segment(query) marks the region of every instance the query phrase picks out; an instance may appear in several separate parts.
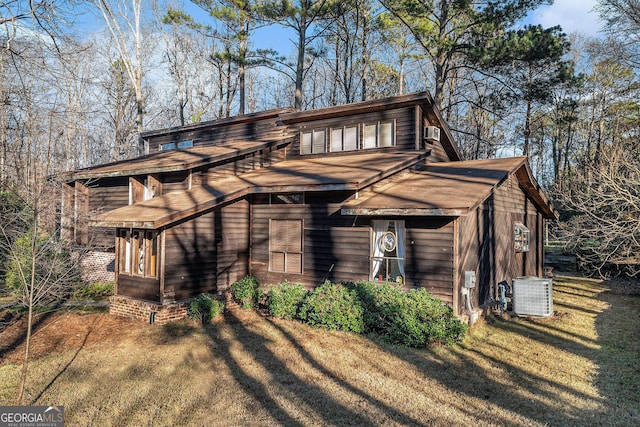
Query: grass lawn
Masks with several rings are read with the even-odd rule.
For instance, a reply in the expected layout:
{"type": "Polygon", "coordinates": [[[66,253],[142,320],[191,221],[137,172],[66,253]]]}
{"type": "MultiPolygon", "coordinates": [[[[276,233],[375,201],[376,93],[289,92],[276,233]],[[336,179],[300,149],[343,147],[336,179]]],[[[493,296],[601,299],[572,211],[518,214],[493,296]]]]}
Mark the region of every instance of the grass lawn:
{"type": "MultiPolygon", "coordinates": [[[[67,424],[75,426],[172,425],[268,426],[273,425],[394,425],[623,426],[640,425],[640,296],[618,292],[613,285],[590,279],[558,276],[554,279],[554,316],[546,319],[491,318],[475,327],[460,346],[418,350],[388,344],[374,338],[312,328],[296,322],[268,319],[234,306],[205,329],[186,322],[157,327],[99,313],[60,312],[40,320],[33,342],[35,358],[31,364],[26,394],[34,405],[64,405],[67,424]]],[[[0,334],[0,405],[11,404],[15,396],[22,345],[20,336],[9,328],[0,334]]]]}

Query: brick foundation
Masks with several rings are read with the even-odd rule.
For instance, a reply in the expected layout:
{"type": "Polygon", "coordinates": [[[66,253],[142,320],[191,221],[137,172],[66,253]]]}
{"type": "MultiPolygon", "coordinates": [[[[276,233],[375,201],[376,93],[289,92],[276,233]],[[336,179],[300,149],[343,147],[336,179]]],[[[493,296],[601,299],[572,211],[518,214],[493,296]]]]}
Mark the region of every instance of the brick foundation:
{"type": "Polygon", "coordinates": [[[83,256],[80,262],[83,280],[88,283],[105,282],[114,282],[115,278],[115,252],[94,251],[90,251],[83,256]]]}
{"type": "Polygon", "coordinates": [[[187,302],[181,302],[164,305],[154,303],[121,296],[114,296],[110,298],[110,314],[118,316],[127,317],[136,319],[151,323],[152,313],[155,313],[153,319],[153,323],[162,324],[172,321],[183,319],[187,316],[187,302]]]}

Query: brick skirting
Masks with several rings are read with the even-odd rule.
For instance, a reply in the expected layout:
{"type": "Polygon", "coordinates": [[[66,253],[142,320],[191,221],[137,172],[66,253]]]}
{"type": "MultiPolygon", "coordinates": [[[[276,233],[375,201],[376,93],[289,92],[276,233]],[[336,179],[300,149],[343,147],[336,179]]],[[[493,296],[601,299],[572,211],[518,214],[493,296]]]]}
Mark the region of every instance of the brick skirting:
{"type": "Polygon", "coordinates": [[[122,296],[114,296],[110,298],[110,314],[118,316],[133,318],[151,323],[163,324],[168,322],[182,319],[187,316],[187,303],[183,302],[161,305],[152,302],[144,301],[122,296]]]}

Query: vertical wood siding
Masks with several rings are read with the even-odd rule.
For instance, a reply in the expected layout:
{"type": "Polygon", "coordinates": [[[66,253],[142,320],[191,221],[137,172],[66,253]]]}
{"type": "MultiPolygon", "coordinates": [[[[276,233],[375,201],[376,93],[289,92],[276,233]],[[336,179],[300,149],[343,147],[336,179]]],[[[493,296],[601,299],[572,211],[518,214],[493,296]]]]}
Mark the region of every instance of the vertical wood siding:
{"type": "Polygon", "coordinates": [[[405,257],[407,285],[416,288],[424,288],[448,304],[452,303],[453,290],[454,258],[453,244],[454,234],[454,222],[453,218],[424,217],[422,218],[407,218],[405,222],[406,232],[406,253],[405,257]]]}
{"type": "MultiPolygon", "coordinates": [[[[504,182],[495,190],[494,194],[469,216],[460,218],[459,238],[460,244],[460,270],[459,283],[464,283],[464,271],[476,271],[477,279],[473,300],[475,305],[485,305],[497,297],[497,284],[505,279],[510,285],[512,279],[519,276],[535,276],[541,274],[542,218],[531,201],[527,199],[514,177],[504,182]],[[528,252],[517,253],[514,249],[514,225],[518,221],[530,229],[530,248],[528,252]]],[[[462,301],[459,309],[463,310],[462,301]]]]}
{"type": "Polygon", "coordinates": [[[223,291],[232,283],[248,273],[248,203],[244,200],[213,211],[165,230],[164,301],[187,299],[202,293],[214,293],[223,291]]]}

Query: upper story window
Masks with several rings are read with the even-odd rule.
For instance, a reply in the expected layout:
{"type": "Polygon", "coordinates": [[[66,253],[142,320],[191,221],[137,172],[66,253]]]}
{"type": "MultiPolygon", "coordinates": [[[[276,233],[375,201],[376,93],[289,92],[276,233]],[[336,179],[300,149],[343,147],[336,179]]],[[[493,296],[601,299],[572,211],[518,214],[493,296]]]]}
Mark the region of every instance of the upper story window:
{"type": "Polygon", "coordinates": [[[133,204],[151,199],[151,198],[162,195],[162,183],[155,177],[151,175],[145,177],[129,177],[129,204],[133,204]]]}
{"type": "Polygon", "coordinates": [[[301,154],[307,154],[326,153],[326,133],[325,129],[316,129],[309,132],[302,132],[301,137],[301,141],[300,150],[301,154]]]}
{"type": "Polygon", "coordinates": [[[333,152],[357,150],[358,148],[358,127],[354,126],[346,127],[332,128],[330,132],[330,151],[333,152]]]}
{"type": "Polygon", "coordinates": [[[364,149],[386,147],[391,147],[396,145],[395,136],[395,121],[381,121],[379,122],[317,129],[301,132],[300,145],[300,155],[322,153],[329,151],[332,152],[353,151],[362,148],[364,149]]]}
{"type": "Polygon", "coordinates": [[[161,144],[160,147],[160,151],[175,150],[177,146],[178,149],[189,148],[193,147],[193,141],[191,140],[186,140],[184,141],[180,141],[176,143],[174,142],[161,144]]]}
{"type": "Polygon", "coordinates": [[[385,147],[390,147],[395,145],[395,124],[392,120],[387,122],[379,122],[371,124],[365,124],[363,132],[363,148],[365,149],[385,147]]]}

